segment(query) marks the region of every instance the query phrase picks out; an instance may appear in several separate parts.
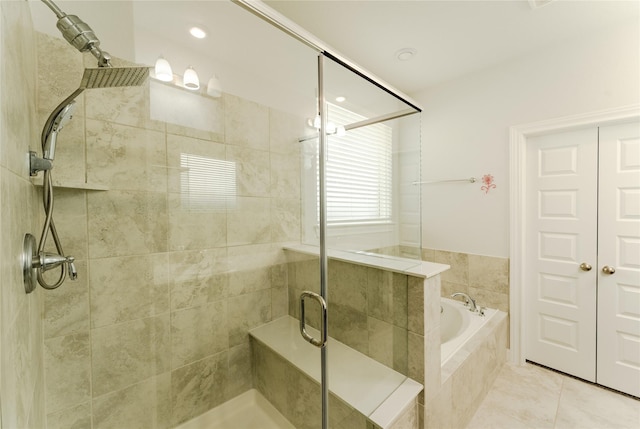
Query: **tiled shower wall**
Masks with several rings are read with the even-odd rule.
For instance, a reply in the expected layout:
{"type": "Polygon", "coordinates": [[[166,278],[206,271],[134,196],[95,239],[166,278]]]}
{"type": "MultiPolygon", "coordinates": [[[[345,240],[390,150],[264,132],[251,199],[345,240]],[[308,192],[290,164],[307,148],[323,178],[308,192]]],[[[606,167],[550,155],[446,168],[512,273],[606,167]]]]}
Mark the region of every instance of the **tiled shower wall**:
{"type": "Polygon", "coordinates": [[[0,4],[0,257],[0,401],[0,426],[6,429],[44,427],[45,410],[44,403],[44,367],[42,357],[42,330],[40,320],[40,312],[43,294],[41,290],[29,295],[25,294],[20,263],[24,233],[37,231],[37,220],[40,209],[36,191],[29,181],[27,154],[30,147],[35,149],[38,145],[38,136],[35,111],[36,95],[36,47],[28,4],[24,1],[8,2],[3,0],[0,4]]]}
{"type": "MultiPolygon", "coordinates": [[[[287,271],[281,242],[300,241],[300,165],[297,138],[303,134],[301,118],[227,94],[218,100],[185,92],[187,112],[206,118],[206,127],[196,128],[173,122],[171,115],[162,121],[151,118],[153,97],[169,89],[154,81],[141,88],[87,90],[79,100],[75,117],[60,134],[54,179],[64,183],[85,183],[108,191],[57,189],[55,218],[66,252],[76,257],[80,280],[66,283],[57,290],[44,292],[44,334],[47,418],[49,429],[74,427],[113,428],[131,427],[168,428],[193,417],[252,387],[248,329],[287,314],[287,271]],[[235,167],[233,191],[222,207],[191,207],[186,199],[184,173],[188,171],[180,160],[183,153],[235,167]]],[[[94,67],[94,59],[77,54],[61,40],[39,34],[38,45],[42,60],[39,66],[39,114],[41,124],[56,103],[77,87],[84,66],[94,67]]]]}

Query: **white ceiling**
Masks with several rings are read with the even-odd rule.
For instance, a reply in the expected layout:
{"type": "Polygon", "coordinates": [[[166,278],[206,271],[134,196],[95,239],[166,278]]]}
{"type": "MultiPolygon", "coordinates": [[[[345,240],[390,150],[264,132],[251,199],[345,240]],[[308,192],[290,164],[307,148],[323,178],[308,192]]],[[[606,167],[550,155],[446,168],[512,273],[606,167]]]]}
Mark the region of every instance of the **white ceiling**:
{"type": "Polygon", "coordinates": [[[460,1],[456,0],[436,1],[309,1],[297,0],[293,1],[267,1],[267,4],[329,44],[354,61],[404,92],[410,94],[435,84],[492,66],[567,39],[579,37],[619,25],[636,25],[640,23],[640,1],[576,1],[557,0],[533,10],[527,0],[503,1],[460,1]],[[418,51],[412,60],[402,62],[396,59],[395,53],[402,48],[413,48],[418,51]]]}
{"type": "MultiPolygon", "coordinates": [[[[638,25],[640,21],[640,1],[555,1],[539,9],[532,9],[527,0],[503,1],[368,1],[297,1],[268,1],[267,4],[303,27],[343,55],[407,94],[411,94],[435,84],[521,56],[550,44],[596,32],[618,25],[638,25]],[[394,55],[400,48],[416,48],[417,54],[411,61],[399,62],[394,55]]],[[[61,1],[57,2],[68,14],[76,14],[91,25],[102,42],[102,47],[115,55],[150,65],[162,53],[174,66],[174,72],[180,74],[189,65],[193,65],[205,82],[214,73],[220,77],[225,91],[261,102],[268,98],[281,106],[296,106],[315,98],[315,52],[226,0],[174,1],[143,0],[125,1],[103,0],[61,1]],[[192,38],[187,32],[191,25],[200,25],[210,33],[203,41],[192,38]]],[[[55,17],[40,1],[30,0],[36,30],[56,35],[55,17]]]]}

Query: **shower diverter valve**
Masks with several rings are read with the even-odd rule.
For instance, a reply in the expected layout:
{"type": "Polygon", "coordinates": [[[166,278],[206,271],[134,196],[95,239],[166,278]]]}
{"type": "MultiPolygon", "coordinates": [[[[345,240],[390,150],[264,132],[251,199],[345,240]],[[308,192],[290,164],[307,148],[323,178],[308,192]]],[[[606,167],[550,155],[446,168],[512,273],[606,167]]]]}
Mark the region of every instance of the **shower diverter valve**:
{"type": "MultiPolygon", "coordinates": [[[[55,268],[63,264],[67,264],[68,274],[71,280],[77,280],[77,271],[74,263],[76,259],[72,256],[66,256],[45,252],[38,253],[36,245],[36,240],[34,236],[27,233],[24,238],[23,245],[22,262],[24,287],[27,294],[34,291],[38,282],[42,283],[38,278],[39,273],[55,268]]],[[[53,289],[45,284],[42,285],[46,289],[53,289]]]]}

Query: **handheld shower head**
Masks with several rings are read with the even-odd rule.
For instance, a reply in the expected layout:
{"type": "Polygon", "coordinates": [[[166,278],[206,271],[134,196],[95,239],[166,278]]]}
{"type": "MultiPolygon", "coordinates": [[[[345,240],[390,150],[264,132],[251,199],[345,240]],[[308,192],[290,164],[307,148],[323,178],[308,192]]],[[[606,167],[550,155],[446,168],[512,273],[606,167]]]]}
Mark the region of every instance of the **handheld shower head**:
{"type": "Polygon", "coordinates": [[[54,120],[53,125],[52,131],[59,132],[72,118],[76,108],[76,102],[74,101],[64,107],[62,110],[54,120]]]}
{"type": "Polygon", "coordinates": [[[43,158],[52,161],[54,160],[57,137],[58,134],[67,123],[72,119],[76,106],[75,99],[63,107],[55,117],[51,125],[51,128],[46,135],[45,142],[43,149],[43,158]]]}

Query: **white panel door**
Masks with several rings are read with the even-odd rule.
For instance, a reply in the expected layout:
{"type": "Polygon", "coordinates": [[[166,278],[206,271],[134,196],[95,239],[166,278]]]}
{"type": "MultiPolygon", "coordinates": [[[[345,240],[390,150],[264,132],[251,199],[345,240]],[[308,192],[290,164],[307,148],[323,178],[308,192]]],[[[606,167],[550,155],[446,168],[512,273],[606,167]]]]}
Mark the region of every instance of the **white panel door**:
{"type": "Polygon", "coordinates": [[[640,123],[600,127],[599,144],[600,159],[598,266],[597,383],[640,397],[640,123]],[[616,272],[603,272],[604,267],[612,268],[616,272]]]}
{"type": "Polygon", "coordinates": [[[526,333],[525,358],[590,381],[595,381],[596,355],[596,331],[597,220],[597,128],[530,138],[527,142],[527,187],[525,273],[525,292],[526,306],[525,327],[526,333]]]}

